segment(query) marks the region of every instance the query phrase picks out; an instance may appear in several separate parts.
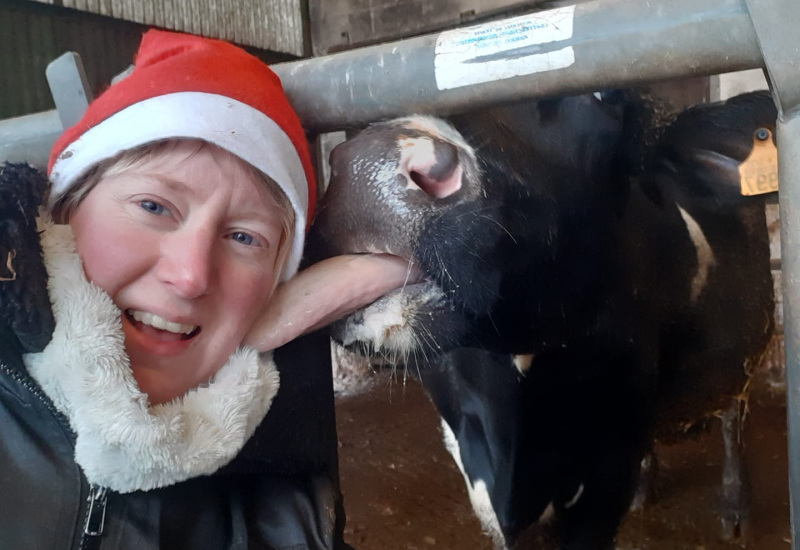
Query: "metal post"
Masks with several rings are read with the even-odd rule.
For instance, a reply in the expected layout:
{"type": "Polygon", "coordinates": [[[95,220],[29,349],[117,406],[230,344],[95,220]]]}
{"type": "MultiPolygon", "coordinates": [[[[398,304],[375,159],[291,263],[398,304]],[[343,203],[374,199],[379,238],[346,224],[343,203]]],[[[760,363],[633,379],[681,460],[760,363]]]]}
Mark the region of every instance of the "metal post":
{"type": "Polygon", "coordinates": [[[800,550],[797,532],[800,524],[800,301],[800,113],[795,112],[793,116],[779,118],[776,133],[779,151],[780,204],[783,281],[784,332],[786,359],[789,474],[791,513],[792,550],[800,550]]]}
{"type": "Polygon", "coordinates": [[[797,531],[800,526],[800,69],[800,39],[795,24],[800,18],[800,3],[795,0],[746,0],[761,48],[772,93],[778,108],[776,135],[779,153],[778,165],[780,185],[781,249],[783,276],[784,331],[787,372],[787,406],[792,550],[800,550],[797,531]]]}
{"type": "Polygon", "coordinates": [[[49,155],[53,144],[63,131],[79,121],[92,99],[92,95],[79,54],[68,52],[47,65],[46,76],[57,110],[43,112],[0,121],[0,161],[20,162],[24,161],[44,171],[47,167],[49,155]]]}
{"type": "Polygon", "coordinates": [[[74,52],[67,52],[48,64],[46,68],[46,76],[63,128],[68,128],[74,125],[81,119],[89,104],[93,99],[91,91],[80,56],[74,52]]]}

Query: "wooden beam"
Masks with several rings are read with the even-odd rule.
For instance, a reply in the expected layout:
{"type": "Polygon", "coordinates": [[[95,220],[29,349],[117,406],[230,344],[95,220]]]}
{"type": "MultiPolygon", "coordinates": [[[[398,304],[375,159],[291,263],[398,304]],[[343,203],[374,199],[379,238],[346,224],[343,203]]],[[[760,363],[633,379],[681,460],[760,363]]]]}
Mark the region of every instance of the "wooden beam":
{"type": "Polygon", "coordinates": [[[301,57],[305,56],[304,37],[303,0],[81,0],[31,0],[42,3],[58,5],[64,7],[157,27],[228,40],[239,44],[301,57]]]}

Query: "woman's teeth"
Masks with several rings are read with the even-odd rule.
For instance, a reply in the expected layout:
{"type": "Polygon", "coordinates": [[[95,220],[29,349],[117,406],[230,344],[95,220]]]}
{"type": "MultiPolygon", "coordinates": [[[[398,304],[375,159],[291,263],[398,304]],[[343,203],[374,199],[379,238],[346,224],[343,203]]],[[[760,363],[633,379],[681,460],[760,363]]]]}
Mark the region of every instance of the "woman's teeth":
{"type": "Polygon", "coordinates": [[[129,315],[136,321],[140,322],[145,325],[158,329],[178,334],[191,334],[198,326],[187,324],[183,324],[171,322],[157,315],[146,312],[134,310],[128,310],[129,315]]]}

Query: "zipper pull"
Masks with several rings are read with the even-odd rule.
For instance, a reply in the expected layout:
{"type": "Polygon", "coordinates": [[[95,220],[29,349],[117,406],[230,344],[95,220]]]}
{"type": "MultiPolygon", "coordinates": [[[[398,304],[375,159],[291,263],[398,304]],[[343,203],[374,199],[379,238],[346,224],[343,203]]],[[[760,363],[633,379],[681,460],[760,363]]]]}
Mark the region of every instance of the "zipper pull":
{"type": "Polygon", "coordinates": [[[107,493],[107,489],[103,487],[92,485],[87,499],[89,506],[85,525],[84,534],[90,536],[99,536],[103,534],[106,511],[107,493]]]}

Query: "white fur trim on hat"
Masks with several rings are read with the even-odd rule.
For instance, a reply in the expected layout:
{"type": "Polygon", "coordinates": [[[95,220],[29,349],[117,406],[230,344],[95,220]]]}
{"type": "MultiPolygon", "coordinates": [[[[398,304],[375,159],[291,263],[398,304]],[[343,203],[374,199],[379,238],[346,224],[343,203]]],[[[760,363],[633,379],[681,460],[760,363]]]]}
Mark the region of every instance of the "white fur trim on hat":
{"type": "Polygon", "coordinates": [[[246,104],[222,95],[188,91],[159,96],[136,103],[118,112],[88,130],[64,149],[52,167],[50,204],[72,188],[92,168],[102,161],[113,157],[124,151],[153,142],[170,139],[200,139],[219,146],[249,163],[275,181],[288,197],[295,214],[294,241],[280,280],[286,280],[296,272],[302,255],[308,208],[308,182],[300,157],[291,140],[278,124],[264,113],[246,104]]]}

